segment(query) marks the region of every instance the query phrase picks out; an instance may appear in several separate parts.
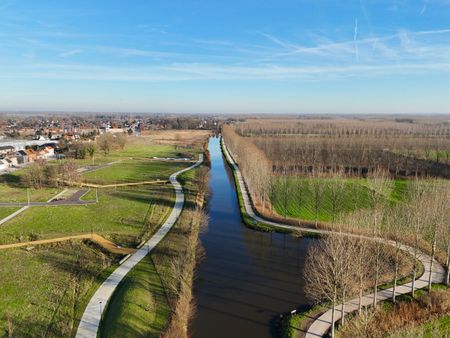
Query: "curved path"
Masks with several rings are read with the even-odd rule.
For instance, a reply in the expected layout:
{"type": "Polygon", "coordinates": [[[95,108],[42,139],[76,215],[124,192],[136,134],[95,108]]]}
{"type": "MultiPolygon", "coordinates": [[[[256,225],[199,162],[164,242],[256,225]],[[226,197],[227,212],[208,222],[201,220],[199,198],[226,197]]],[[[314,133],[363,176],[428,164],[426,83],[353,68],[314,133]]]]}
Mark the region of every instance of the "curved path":
{"type": "MultiPolygon", "coordinates": [[[[231,165],[235,171],[242,194],[245,210],[248,215],[257,221],[279,228],[291,230],[297,230],[322,234],[339,233],[325,230],[307,228],[278,223],[270,221],[256,215],[253,209],[249,193],[241,172],[238,166],[230,154],[225,144],[222,142],[224,154],[227,160],[231,165]]],[[[420,253],[419,259],[424,267],[424,273],[416,279],[414,289],[420,289],[428,286],[428,279],[431,275],[432,283],[441,283],[444,279],[445,271],[441,264],[433,259],[433,267],[431,271],[431,257],[424,253],[420,253]]],[[[332,309],[330,309],[315,319],[309,327],[306,333],[306,338],[318,337],[322,337],[328,333],[331,328],[332,320],[332,309]]],[[[358,310],[359,298],[357,298],[344,303],[345,315],[358,310]]],[[[393,288],[377,291],[377,300],[380,301],[392,298],[393,292],[393,288]]],[[[398,285],[396,289],[396,295],[400,295],[410,293],[412,288],[412,282],[402,285],[398,285]]],[[[349,234],[345,234],[349,236],[368,239],[374,241],[380,241],[395,246],[395,242],[379,238],[379,239],[359,235],[349,234]]],[[[364,295],[362,302],[362,306],[373,305],[374,294],[364,295]]],[[[335,307],[335,323],[341,318],[341,304],[335,307]]],[[[403,244],[400,248],[408,253],[413,254],[414,249],[403,244]]]]}
{"type": "Polygon", "coordinates": [[[200,154],[199,159],[195,164],[187,168],[181,170],[175,173],[170,176],[170,181],[175,188],[176,198],[173,210],[166,221],[152,238],[148,241],[127,260],[116,269],[102,284],[97,290],[91,299],[85,310],[80,322],[76,336],[79,338],[96,338],[102,315],[107,304],[113,293],[121,281],[133,267],[137,265],[164,237],[169,231],[175,223],[180,215],[184,204],[184,196],[182,188],[180,184],[177,180],[177,176],[191,169],[200,165],[203,161],[203,154],[200,154]]]}

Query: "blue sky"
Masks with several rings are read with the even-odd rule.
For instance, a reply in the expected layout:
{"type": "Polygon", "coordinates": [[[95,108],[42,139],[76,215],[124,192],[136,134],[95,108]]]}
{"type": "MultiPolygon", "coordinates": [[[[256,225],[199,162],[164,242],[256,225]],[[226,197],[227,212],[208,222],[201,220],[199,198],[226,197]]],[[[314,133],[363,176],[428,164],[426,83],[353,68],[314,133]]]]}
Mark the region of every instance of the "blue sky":
{"type": "Polygon", "coordinates": [[[0,110],[32,110],[249,113],[450,113],[450,0],[391,1],[257,0],[178,0],[76,1],[60,0],[50,1],[0,0],[0,110]]]}

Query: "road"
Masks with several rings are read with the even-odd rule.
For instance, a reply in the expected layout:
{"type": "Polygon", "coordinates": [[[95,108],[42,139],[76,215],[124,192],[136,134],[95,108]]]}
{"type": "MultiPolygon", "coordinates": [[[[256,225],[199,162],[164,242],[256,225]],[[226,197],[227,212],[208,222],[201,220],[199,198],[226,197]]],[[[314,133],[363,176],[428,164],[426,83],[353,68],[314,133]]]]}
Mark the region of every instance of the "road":
{"type": "MultiPolygon", "coordinates": [[[[265,219],[255,214],[247,188],[241,172],[224,143],[223,144],[223,150],[226,158],[236,172],[244,203],[246,213],[255,220],[276,227],[284,229],[311,232],[321,234],[328,234],[332,233],[342,235],[342,233],[325,230],[306,228],[273,222],[265,219]]],[[[430,273],[433,283],[441,283],[444,279],[445,271],[441,264],[435,260],[433,262],[433,270],[430,269],[431,263],[431,257],[424,253],[420,253],[419,258],[424,267],[424,273],[416,279],[414,288],[419,289],[427,287],[430,273]]],[[[331,315],[333,310],[329,310],[315,319],[307,330],[306,338],[318,337],[322,337],[330,331],[332,322],[331,315]]],[[[357,298],[349,301],[344,304],[344,310],[346,314],[354,312],[358,310],[359,299],[357,298]]],[[[392,298],[393,292],[393,288],[382,290],[377,292],[377,300],[383,300],[392,298]]],[[[397,287],[396,295],[406,294],[412,292],[412,282],[397,287]]],[[[362,238],[373,241],[380,241],[395,246],[395,242],[380,238],[372,238],[364,236],[352,234],[343,234],[347,236],[362,238]]],[[[373,304],[374,294],[368,294],[363,297],[363,305],[365,306],[373,304]]],[[[335,307],[335,323],[342,317],[341,308],[340,304],[335,307]]],[[[407,245],[402,245],[402,250],[410,254],[415,250],[407,245]]]]}
{"type": "Polygon", "coordinates": [[[78,338],[96,338],[102,315],[110,298],[122,280],[128,273],[135,266],[150,252],[151,252],[170,230],[177,220],[181,213],[184,205],[184,195],[182,187],[176,178],[181,174],[200,165],[203,161],[203,154],[200,154],[199,159],[194,165],[179,171],[170,176],[170,181],[174,188],[176,196],[175,203],[172,211],[165,223],[160,228],[154,236],[148,241],[135,253],[127,260],[118,267],[102,284],[95,293],[88,304],[81,319],[76,336],[78,338]]]}

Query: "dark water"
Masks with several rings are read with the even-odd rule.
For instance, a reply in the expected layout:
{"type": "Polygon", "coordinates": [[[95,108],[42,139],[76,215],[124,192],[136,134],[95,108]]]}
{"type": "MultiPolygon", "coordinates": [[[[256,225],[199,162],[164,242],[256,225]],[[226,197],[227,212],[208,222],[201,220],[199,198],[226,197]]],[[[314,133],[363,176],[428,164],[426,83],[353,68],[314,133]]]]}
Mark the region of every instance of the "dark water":
{"type": "Polygon", "coordinates": [[[193,337],[200,338],[277,337],[279,330],[277,326],[279,314],[288,312],[294,309],[303,309],[308,306],[303,291],[302,271],[306,252],[310,239],[297,239],[289,235],[262,233],[247,228],[241,221],[233,178],[231,172],[220,151],[219,139],[211,138],[209,143],[212,165],[210,183],[211,197],[209,201],[209,228],[200,238],[206,250],[206,257],[200,264],[194,287],[194,294],[197,304],[197,312],[190,328],[193,337]]]}

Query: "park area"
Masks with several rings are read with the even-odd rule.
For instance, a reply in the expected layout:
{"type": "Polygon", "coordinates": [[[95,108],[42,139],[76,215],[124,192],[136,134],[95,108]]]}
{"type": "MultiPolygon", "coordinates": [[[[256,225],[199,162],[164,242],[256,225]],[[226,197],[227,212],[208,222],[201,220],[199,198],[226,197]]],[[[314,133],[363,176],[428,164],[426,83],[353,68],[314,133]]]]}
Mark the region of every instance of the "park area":
{"type": "MultiPolygon", "coordinates": [[[[172,185],[168,183],[169,175],[189,166],[196,161],[208,134],[204,132],[193,132],[195,138],[190,138],[188,144],[174,132],[170,132],[172,136],[165,134],[161,142],[156,135],[144,135],[140,137],[128,137],[123,149],[111,149],[107,154],[99,151],[91,158],[71,160],[76,164],[78,181],[68,186],[59,182],[54,186],[30,187],[23,178],[32,170],[31,166],[0,176],[0,203],[31,203],[30,207],[0,226],[0,261],[2,277],[0,281],[0,332],[6,336],[17,337],[31,336],[64,337],[74,336],[85,306],[96,289],[115,268],[128,250],[133,251],[140,243],[149,239],[165,221],[173,207],[175,195],[172,185]],[[22,247],[2,249],[2,245],[25,243],[22,247]],[[84,182],[96,184],[98,188],[78,186],[84,182]],[[42,240],[51,240],[44,245],[32,244],[42,240]],[[87,235],[82,239],[65,237],[87,235]],[[189,156],[193,161],[184,160],[189,156]]],[[[136,306],[143,311],[145,320],[154,324],[141,328],[146,335],[158,337],[169,319],[169,305],[164,287],[164,279],[149,256],[128,276],[117,296],[132,301],[141,295],[147,295],[150,303],[136,306]]],[[[0,206],[0,220],[18,210],[19,206],[0,206]]],[[[108,318],[119,316],[128,309],[113,306],[113,316],[108,309],[108,318]]],[[[194,176],[185,174],[183,183],[191,185],[194,176]]],[[[48,166],[59,166],[68,160],[48,162],[48,166]]],[[[159,269],[163,272],[169,260],[159,261],[159,269]]],[[[192,193],[196,192],[196,186],[191,186],[192,193]]]]}

